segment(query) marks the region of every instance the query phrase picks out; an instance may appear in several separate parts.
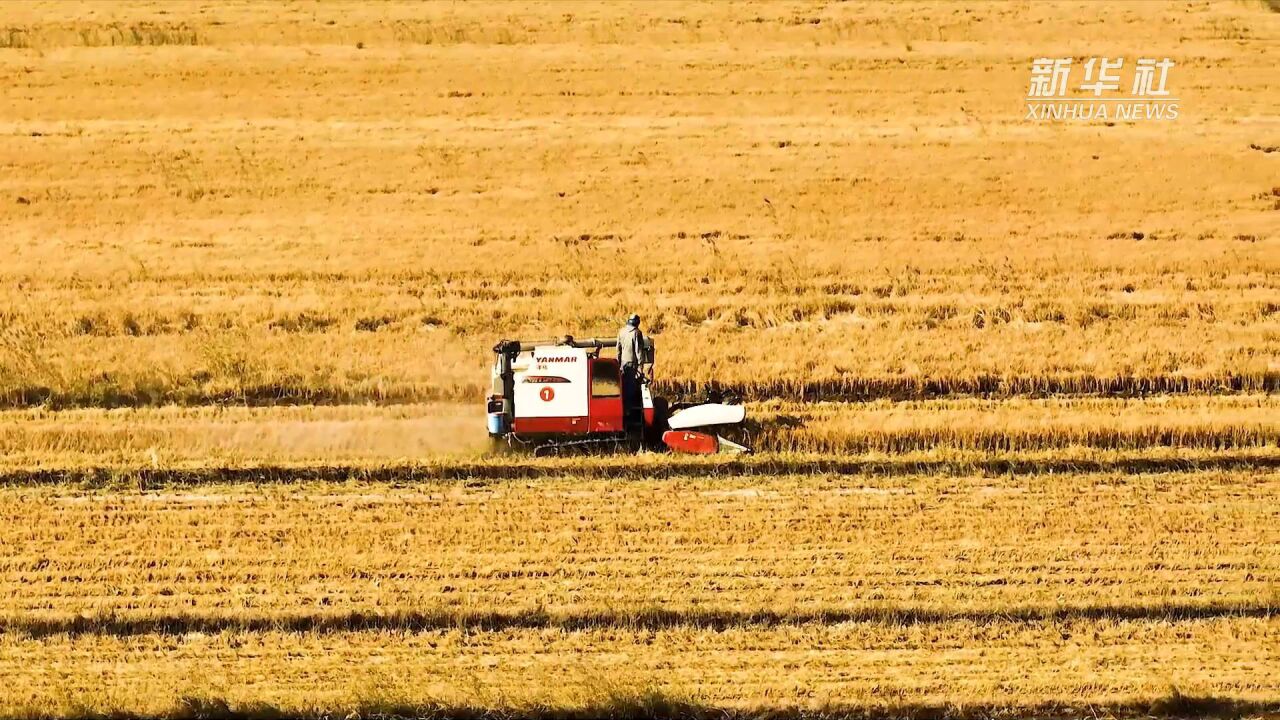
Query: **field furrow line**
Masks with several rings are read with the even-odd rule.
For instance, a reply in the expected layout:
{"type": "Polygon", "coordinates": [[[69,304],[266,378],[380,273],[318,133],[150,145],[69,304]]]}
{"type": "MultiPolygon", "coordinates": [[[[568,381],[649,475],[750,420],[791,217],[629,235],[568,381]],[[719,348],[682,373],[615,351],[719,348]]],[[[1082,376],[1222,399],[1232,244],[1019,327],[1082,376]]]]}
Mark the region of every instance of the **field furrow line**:
{"type": "Polygon", "coordinates": [[[508,630],[557,630],[569,632],[615,628],[631,631],[683,629],[724,631],[735,629],[865,624],[902,628],[924,625],[966,623],[979,626],[1060,624],[1087,621],[1123,621],[1166,624],[1217,618],[1266,619],[1280,617],[1280,598],[1223,602],[1169,601],[1149,603],[1023,606],[1009,606],[974,609],[896,606],[783,610],[761,608],[755,610],[658,607],[570,612],[533,608],[514,611],[457,609],[290,613],[123,612],[97,615],[91,613],[52,615],[37,612],[0,616],[0,633],[29,638],[88,635],[129,636],[232,632],[293,632],[335,634],[372,631],[417,633],[447,630],[474,632],[500,632],[508,630]]]}
{"type": "Polygon", "coordinates": [[[743,459],[694,459],[672,458],[635,462],[590,456],[552,461],[525,459],[497,462],[467,460],[370,464],[272,465],[185,467],[96,466],[61,468],[0,468],[0,486],[72,486],[95,487],[121,485],[145,488],[180,485],[245,484],[283,485],[356,481],[374,483],[484,482],[565,478],[633,480],[672,480],[696,477],[725,479],[788,476],[864,476],[868,477],[1046,475],[1086,473],[1115,473],[1136,475],[1245,470],[1272,471],[1280,467],[1280,452],[1268,447],[1260,450],[1194,454],[1088,453],[1038,457],[1030,455],[988,457],[851,459],[834,455],[806,455],[764,454],[743,459]]]}

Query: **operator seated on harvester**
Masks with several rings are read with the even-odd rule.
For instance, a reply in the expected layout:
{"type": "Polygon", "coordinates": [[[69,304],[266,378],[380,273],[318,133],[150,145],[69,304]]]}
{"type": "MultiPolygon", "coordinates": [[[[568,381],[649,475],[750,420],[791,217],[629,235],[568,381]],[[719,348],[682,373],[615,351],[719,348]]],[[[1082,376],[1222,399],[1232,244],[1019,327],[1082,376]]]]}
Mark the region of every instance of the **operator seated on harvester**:
{"type": "Polygon", "coordinates": [[[617,357],[621,367],[621,382],[625,424],[630,428],[641,426],[643,422],[643,414],[641,394],[642,366],[646,358],[643,334],[640,329],[640,316],[633,313],[619,331],[617,341],[617,357]]]}

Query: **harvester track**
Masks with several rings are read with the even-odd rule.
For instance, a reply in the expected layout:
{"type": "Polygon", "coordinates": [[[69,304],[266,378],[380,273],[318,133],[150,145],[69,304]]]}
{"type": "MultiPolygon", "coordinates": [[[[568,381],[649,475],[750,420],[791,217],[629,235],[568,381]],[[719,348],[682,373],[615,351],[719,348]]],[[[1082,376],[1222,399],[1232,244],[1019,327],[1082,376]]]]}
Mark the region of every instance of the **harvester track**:
{"type": "Polygon", "coordinates": [[[594,438],[590,439],[551,442],[538,445],[534,448],[534,457],[551,457],[572,454],[594,450],[621,451],[626,449],[626,440],[618,438],[594,438]]]}

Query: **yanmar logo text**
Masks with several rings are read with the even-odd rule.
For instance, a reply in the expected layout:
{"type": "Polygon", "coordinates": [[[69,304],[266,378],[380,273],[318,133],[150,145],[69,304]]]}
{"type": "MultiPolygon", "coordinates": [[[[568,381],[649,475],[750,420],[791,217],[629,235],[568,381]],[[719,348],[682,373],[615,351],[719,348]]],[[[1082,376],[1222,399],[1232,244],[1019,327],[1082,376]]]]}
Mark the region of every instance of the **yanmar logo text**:
{"type": "Polygon", "coordinates": [[[550,357],[540,357],[536,359],[540,363],[573,363],[578,361],[578,356],[552,356],[550,357]]]}

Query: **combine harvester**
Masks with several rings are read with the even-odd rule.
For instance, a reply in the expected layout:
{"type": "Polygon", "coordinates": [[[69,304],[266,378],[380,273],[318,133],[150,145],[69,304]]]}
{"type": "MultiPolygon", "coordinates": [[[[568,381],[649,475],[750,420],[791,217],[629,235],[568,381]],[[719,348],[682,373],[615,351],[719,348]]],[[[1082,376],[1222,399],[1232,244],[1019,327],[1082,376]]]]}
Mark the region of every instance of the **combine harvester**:
{"type": "MultiPolygon", "coordinates": [[[[589,449],[673,451],[686,453],[751,452],[748,448],[725,438],[719,434],[744,422],[746,410],[732,399],[711,395],[702,403],[669,403],[665,398],[653,398],[648,377],[640,377],[638,398],[624,399],[620,364],[616,357],[603,357],[600,351],[617,347],[614,339],[593,338],[580,340],[567,336],[559,340],[531,342],[505,339],[494,346],[495,360],[492,370],[492,389],[487,403],[489,435],[496,449],[518,448],[530,449],[538,456],[589,449]]],[[[654,357],[653,340],[646,336],[644,366],[652,368],[654,357]]]]}

